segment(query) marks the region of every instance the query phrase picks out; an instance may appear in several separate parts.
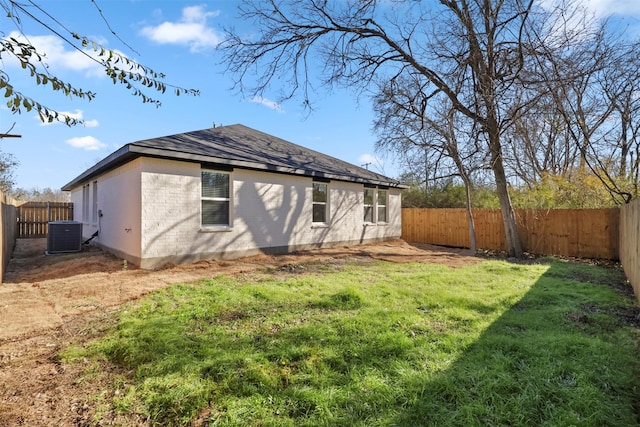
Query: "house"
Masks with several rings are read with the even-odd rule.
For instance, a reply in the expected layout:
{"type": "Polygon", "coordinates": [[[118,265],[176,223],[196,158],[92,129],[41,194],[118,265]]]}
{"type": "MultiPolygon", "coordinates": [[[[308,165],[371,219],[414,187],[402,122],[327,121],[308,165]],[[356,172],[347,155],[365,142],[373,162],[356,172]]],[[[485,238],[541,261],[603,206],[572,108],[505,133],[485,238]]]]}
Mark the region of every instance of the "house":
{"type": "Polygon", "coordinates": [[[83,223],[83,237],[87,238],[97,232],[96,244],[122,258],[143,268],[156,268],[168,263],[187,263],[205,259],[227,259],[263,253],[282,253],[304,249],[365,243],[397,238],[401,235],[401,191],[404,186],[398,181],[250,128],[237,124],[150,139],[127,144],[78,176],[61,189],[71,192],[75,220],[83,223]]]}

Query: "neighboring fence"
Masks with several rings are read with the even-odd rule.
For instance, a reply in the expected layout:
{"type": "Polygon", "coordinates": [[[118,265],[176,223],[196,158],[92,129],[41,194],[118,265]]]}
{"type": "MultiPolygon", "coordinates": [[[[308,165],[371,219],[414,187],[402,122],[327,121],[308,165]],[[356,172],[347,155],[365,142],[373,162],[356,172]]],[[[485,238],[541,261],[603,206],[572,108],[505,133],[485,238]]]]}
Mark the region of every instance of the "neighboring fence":
{"type": "Polygon", "coordinates": [[[631,203],[624,205],[620,209],[620,258],[622,265],[627,277],[633,288],[637,298],[640,299],[640,199],[636,199],[631,203]]]}
{"type": "Polygon", "coordinates": [[[16,224],[17,210],[14,201],[0,192],[0,281],[2,281],[8,263],[14,249],[17,230],[16,224]]]}
{"type": "MultiPolygon", "coordinates": [[[[524,251],[537,254],[590,258],[619,259],[619,233],[620,211],[617,207],[609,209],[516,209],[518,228],[524,251]]],[[[466,209],[434,209],[402,208],[402,238],[406,241],[456,247],[470,247],[469,229],[466,209]]],[[[476,231],[477,248],[492,250],[506,250],[506,241],[502,216],[500,210],[480,209],[472,209],[476,231]]]]}
{"type": "Polygon", "coordinates": [[[39,238],[46,237],[48,232],[48,222],[62,220],[73,220],[73,203],[63,202],[28,202],[18,207],[18,238],[39,238]]]}

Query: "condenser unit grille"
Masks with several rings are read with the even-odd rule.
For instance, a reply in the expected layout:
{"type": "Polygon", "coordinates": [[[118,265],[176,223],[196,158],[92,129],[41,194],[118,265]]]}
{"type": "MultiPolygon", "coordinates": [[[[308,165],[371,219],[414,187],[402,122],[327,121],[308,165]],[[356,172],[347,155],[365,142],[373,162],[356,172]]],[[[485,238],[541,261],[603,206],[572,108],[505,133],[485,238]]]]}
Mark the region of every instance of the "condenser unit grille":
{"type": "Polygon", "coordinates": [[[79,252],[82,248],[82,223],[75,221],[54,221],[48,223],[47,248],[47,253],[79,252]]]}

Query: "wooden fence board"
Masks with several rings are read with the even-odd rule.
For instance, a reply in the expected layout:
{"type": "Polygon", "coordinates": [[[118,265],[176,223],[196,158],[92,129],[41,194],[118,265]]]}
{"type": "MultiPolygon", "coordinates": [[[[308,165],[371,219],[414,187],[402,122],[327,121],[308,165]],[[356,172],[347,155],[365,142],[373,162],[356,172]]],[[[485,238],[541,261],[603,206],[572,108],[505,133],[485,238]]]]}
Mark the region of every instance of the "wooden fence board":
{"type": "MultiPolygon", "coordinates": [[[[515,213],[523,250],[537,254],[594,258],[619,259],[618,235],[620,210],[616,208],[610,209],[517,209],[515,213]]],[[[402,238],[406,241],[456,247],[470,247],[468,220],[465,209],[431,209],[403,208],[402,238]]],[[[502,216],[500,210],[484,209],[473,209],[477,243],[478,248],[492,250],[506,250],[506,241],[502,216]]]]}
{"type": "Polygon", "coordinates": [[[636,297],[640,300],[640,199],[637,199],[621,207],[620,218],[620,230],[619,234],[620,248],[620,259],[626,275],[634,290],[636,297]]]}
{"type": "Polygon", "coordinates": [[[15,242],[17,230],[16,221],[17,216],[16,201],[0,192],[0,281],[2,281],[10,258],[12,254],[15,242]]]}
{"type": "Polygon", "coordinates": [[[52,221],[67,220],[73,220],[73,203],[61,202],[28,202],[18,207],[18,237],[23,238],[37,238],[46,237],[48,232],[48,223],[52,221]]]}

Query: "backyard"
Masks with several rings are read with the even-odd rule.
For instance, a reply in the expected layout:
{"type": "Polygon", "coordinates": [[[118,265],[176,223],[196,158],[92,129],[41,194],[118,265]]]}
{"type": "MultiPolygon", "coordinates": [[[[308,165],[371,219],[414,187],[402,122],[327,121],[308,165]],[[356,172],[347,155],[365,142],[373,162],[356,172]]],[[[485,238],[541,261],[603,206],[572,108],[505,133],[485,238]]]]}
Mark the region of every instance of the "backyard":
{"type": "MultiPolygon", "coordinates": [[[[9,272],[10,281],[0,291],[34,289],[57,317],[55,322],[28,329],[25,322],[14,322],[14,333],[0,337],[0,425],[8,425],[338,425],[498,425],[601,426],[640,425],[640,310],[620,268],[546,258],[515,263],[493,257],[471,257],[468,252],[398,242],[318,251],[278,257],[265,256],[231,262],[210,262],[149,272],[137,270],[99,251],[37,260],[38,253],[9,272]]],[[[10,314],[6,304],[0,312],[4,325],[10,314]]]]}

